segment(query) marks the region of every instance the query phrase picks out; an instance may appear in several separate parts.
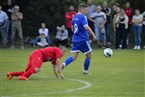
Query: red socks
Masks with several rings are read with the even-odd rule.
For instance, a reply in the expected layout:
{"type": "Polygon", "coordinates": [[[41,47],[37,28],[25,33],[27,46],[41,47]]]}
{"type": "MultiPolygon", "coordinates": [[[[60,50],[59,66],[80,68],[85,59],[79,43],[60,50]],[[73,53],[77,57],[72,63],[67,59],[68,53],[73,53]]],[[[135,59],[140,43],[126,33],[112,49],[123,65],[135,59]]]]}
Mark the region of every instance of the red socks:
{"type": "Polygon", "coordinates": [[[21,75],[26,77],[27,77],[27,78],[34,73],[35,73],[35,70],[34,69],[30,69],[23,74],[21,75]]]}
{"type": "Polygon", "coordinates": [[[11,72],[11,75],[14,76],[19,76],[25,73],[24,71],[19,71],[21,72],[11,72]]]}

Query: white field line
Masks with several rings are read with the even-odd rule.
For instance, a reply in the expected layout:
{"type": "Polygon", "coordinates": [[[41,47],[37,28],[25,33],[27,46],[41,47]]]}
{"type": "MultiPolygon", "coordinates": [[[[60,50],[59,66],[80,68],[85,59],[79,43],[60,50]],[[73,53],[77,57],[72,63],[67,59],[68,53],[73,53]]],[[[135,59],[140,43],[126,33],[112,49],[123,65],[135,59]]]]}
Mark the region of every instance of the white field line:
{"type": "MultiPolygon", "coordinates": [[[[92,84],[86,81],[82,80],[75,79],[69,78],[65,78],[65,80],[68,80],[78,82],[85,84],[84,86],[78,88],[72,89],[68,89],[63,91],[59,91],[47,92],[42,93],[40,92],[41,93],[29,94],[23,94],[15,95],[7,96],[9,95],[3,96],[0,97],[17,97],[15,96],[19,97],[23,97],[26,96],[24,97],[34,96],[45,95],[49,94],[53,94],[66,93],[77,91],[78,91],[88,88],[92,86],[92,84]]],[[[40,77],[46,78],[47,77],[48,79],[48,76],[42,76],[40,77]]],[[[3,73],[0,73],[1,74],[3,75],[3,73]]],[[[36,76],[35,75],[35,77],[36,77],[36,76]]]]}

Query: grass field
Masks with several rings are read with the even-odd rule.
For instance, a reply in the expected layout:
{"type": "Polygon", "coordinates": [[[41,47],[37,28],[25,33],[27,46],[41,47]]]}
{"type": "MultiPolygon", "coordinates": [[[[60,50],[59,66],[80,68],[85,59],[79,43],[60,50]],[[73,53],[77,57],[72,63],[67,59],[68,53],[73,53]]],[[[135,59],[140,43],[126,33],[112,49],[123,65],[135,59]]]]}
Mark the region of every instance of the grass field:
{"type": "MultiPolygon", "coordinates": [[[[20,81],[15,78],[9,81],[7,80],[6,79],[5,73],[9,71],[15,71],[24,70],[26,66],[28,57],[30,53],[33,49],[27,49],[23,50],[15,49],[17,50],[5,49],[1,49],[0,56],[1,56],[0,63],[0,96],[3,97],[145,97],[144,86],[145,86],[144,81],[145,76],[144,73],[144,69],[145,57],[144,59],[145,50],[112,50],[114,51],[114,55],[110,58],[105,58],[102,54],[103,49],[94,49],[93,52],[93,57],[91,62],[91,66],[89,70],[90,75],[82,75],[84,55],[80,53],[80,54],[77,60],[69,66],[65,68],[64,72],[65,76],[68,79],[63,80],[59,79],[55,79],[53,74],[52,65],[49,63],[44,63],[42,67],[40,72],[31,76],[29,80],[30,81],[20,81]]],[[[69,49],[68,49],[65,55],[62,59],[63,60],[69,56],[70,54],[69,49]]]]}

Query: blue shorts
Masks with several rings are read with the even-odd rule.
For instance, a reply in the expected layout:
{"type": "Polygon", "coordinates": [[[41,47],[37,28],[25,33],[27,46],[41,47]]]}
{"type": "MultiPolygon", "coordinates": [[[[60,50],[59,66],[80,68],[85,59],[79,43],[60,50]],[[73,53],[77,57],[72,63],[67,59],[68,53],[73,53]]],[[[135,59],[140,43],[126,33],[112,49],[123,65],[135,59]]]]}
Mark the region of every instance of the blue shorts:
{"type": "Polygon", "coordinates": [[[81,42],[73,42],[72,45],[71,52],[77,52],[81,51],[82,53],[86,54],[92,51],[92,49],[89,41],[83,41],[81,42]]]}

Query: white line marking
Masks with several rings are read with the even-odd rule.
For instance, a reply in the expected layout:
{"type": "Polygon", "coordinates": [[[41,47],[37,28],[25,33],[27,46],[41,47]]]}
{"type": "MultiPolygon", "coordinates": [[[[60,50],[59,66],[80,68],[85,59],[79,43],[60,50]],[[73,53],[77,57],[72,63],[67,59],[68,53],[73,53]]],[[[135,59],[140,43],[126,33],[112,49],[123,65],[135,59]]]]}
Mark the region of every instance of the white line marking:
{"type": "MultiPolygon", "coordinates": [[[[75,79],[69,78],[65,78],[65,80],[69,80],[78,82],[86,84],[85,85],[85,86],[73,89],[69,89],[62,91],[58,91],[48,92],[42,93],[28,94],[23,94],[17,95],[7,96],[9,95],[5,96],[0,96],[3,97],[11,97],[20,96],[18,97],[28,96],[26,97],[33,96],[44,95],[49,94],[53,94],[66,93],[77,91],[78,91],[88,88],[92,86],[92,84],[86,81],[75,79]]],[[[46,78],[46,76],[42,76],[40,77],[46,78]]],[[[0,74],[1,74],[1,73],[0,72],[0,74]]],[[[48,78],[48,77],[47,76],[47,78],[48,78]]]]}

